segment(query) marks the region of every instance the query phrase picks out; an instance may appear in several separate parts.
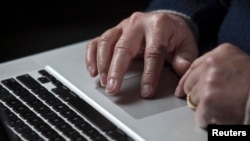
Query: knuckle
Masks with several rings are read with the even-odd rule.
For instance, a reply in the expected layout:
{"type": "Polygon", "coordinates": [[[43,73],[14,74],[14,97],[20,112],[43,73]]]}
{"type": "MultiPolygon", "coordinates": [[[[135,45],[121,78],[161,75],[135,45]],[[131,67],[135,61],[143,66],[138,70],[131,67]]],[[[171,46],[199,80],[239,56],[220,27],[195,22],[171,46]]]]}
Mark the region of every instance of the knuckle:
{"type": "Polygon", "coordinates": [[[230,43],[224,43],[220,45],[215,49],[219,52],[218,53],[230,52],[233,52],[238,50],[239,49],[232,44],[230,43]]]}
{"type": "Polygon", "coordinates": [[[138,19],[144,15],[142,12],[135,12],[130,16],[129,21],[129,23],[135,23],[138,19]]]}
{"type": "Polygon", "coordinates": [[[220,60],[221,59],[215,56],[216,55],[213,55],[206,57],[204,63],[204,65],[208,67],[209,68],[216,68],[219,64],[220,60]]]}
{"type": "Polygon", "coordinates": [[[221,44],[219,47],[223,49],[228,49],[233,47],[234,46],[230,43],[226,43],[228,42],[221,44]]]}
{"type": "Polygon", "coordinates": [[[114,54],[120,54],[129,55],[130,57],[134,57],[135,56],[135,52],[134,54],[130,49],[130,46],[128,41],[119,41],[116,45],[114,49],[114,54]]]}
{"type": "Polygon", "coordinates": [[[214,70],[213,71],[209,71],[211,72],[207,75],[205,80],[207,85],[210,87],[214,87],[215,86],[219,83],[218,76],[219,75],[218,71],[214,70]]]}
{"type": "Polygon", "coordinates": [[[98,41],[100,42],[98,43],[105,43],[109,41],[111,37],[110,35],[112,31],[112,29],[108,29],[110,30],[105,31],[100,37],[98,41]]]}
{"type": "Polygon", "coordinates": [[[209,65],[211,66],[207,68],[206,76],[205,80],[207,84],[207,85],[211,86],[215,86],[219,84],[220,83],[220,79],[223,74],[223,71],[219,68],[221,67],[217,67],[220,65],[209,65]]]}
{"type": "Polygon", "coordinates": [[[158,13],[153,16],[153,17],[156,22],[162,22],[163,20],[170,19],[169,15],[168,15],[165,13],[158,13]]]}
{"type": "Polygon", "coordinates": [[[109,70],[111,78],[113,76],[119,76],[123,75],[125,67],[125,65],[121,67],[119,65],[119,67],[116,65],[111,64],[109,70]]]}
{"type": "Polygon", "coordinates": [[[146,56],[145,60],[146,59],[157,58],[163,58],[164,56],[164,46],[163,45],[157,46],[159,45],[151,45],[151,47],[149,47],[145,50],[146,56]]]}
{"type": "Polygon", "coordinates": [[[216,95],[219,95],[214,91],[208,90],[203,96],[203,102],[205,106],[207,106],[211,105],[214,101],[216,95]]]}
{"type": "Polygon", "coordinates": [[[96,44],[96,40],[94,39],[92,40],[90,40],[87,45],[87,48],[91,48],[95,46],[96,44]]]}
{"type": "Polygon", "coordinates": [[[152,17],[153,23],[154,21],[154,26],[156,26],[160,25],[166,21],[169,21],[170,19],[170,18],[167,14],[163,13],[156,13],[158,14],[154,14],[152,17]]]}

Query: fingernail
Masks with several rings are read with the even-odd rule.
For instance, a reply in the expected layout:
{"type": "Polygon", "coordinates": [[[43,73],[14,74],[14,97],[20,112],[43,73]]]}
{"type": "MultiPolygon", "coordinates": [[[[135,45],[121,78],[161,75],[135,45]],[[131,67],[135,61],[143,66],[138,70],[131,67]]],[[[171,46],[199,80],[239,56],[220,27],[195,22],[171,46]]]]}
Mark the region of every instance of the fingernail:
{"type": "Polygon", "coordinates": [[[143,86],[141,92],[141,96],[143,97],[147,97],[151,94],[152,88],[152,86],[148,84],[144,85],[143,86]]]}
{"type": "Polygon", "coordinates": [[[91,76],[95,75],[94,74],[94,68],[90,65],[89,67],[88,65],[88,70],[91,76]]]}
{"type": "Polygon", "coordinates": [[[102,88],[103,87],[105,87],[107,83],[107,74],[105,73],[101,73],[100,76],[100,80],[102,88]]]}
{"type": "Polygon", "coordinates": [[[108,81],[106,89],[106,92],[110,93],[111,92],[115,90],[117,86],[117,81],[115,79],[112,79],[108,80],[108,81]]]}

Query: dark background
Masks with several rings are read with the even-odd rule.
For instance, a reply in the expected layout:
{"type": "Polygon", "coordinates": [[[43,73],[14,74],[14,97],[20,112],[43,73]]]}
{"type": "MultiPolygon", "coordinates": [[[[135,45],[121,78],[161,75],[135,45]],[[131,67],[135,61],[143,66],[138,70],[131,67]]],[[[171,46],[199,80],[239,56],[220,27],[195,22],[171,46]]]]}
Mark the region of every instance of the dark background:
{"type": "Polygon", "coordinates": [[[36,53],[60,47],[66,45],[86,40],[99,35],[107,29],[116,25],[123,19],[127,17],[135,11],[142,11],[146,8],[150,1],[151,0],[73,0],[53,0],[49,1],[43,0],[20,0],[18,1],[8,0],[6,1],[2,1],[0,5],[1,11],[0,46],[0,63],[6,61],[36,53]]]}

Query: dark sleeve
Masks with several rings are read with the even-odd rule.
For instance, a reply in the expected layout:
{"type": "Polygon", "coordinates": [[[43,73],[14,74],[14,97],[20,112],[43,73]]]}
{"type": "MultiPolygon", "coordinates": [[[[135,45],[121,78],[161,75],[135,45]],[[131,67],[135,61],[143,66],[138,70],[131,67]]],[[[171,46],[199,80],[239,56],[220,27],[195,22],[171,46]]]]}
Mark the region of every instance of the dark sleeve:
{"type": "Polygon", "coordinates": [[[146,11],[151,11],[163,9],[167,10],[171,10],[179,12],[189,16],[192,21],[196,26],[198,30],[198,41],[199,47],[201,54],[206,51],[210,50],[212,47],[216,46],[219,28],[222,22],[227,11],[227,7],[230,3],[230,0],[153,0],[149,5],[146,11]]]}
{"type": "Polygon", "coordinates": [[[165,9],[170,10],[177,11],[191,17],[200,10],[205,8],[206,6],[207,8],[207,4],[215,0],[152,0],[150,4],[146,10],[147,11],[151,11],[161,9],[165,9]]]}

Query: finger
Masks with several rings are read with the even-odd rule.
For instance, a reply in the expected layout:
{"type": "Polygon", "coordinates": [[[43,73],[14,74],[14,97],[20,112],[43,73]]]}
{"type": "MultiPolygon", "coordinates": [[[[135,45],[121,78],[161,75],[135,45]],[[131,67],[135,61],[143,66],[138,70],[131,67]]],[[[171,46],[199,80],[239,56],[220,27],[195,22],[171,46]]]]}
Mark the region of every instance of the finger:
{"type": "Polygon", "coordinates": [[[192,88],[187,94],[189,95],[189,99],[190,103],[191,103],[196,107],[198,107],[201,95],[203,95],[203,87],[202,87],[203,85],[201,81],[203,80],[198,80],[194,86],[192,88]]]}
{"type": "MultiPolygon", "coordinates": [[[[185,91],[184,88],[184,84],[186,80],[189,76],[196,68],[201,66],[208,57],[209,59],[209,57],[211,53],[209,53],[211,52],[207,53],[197,59],[193,62],[185,73],[180,80],[177,86],[175,91],[175,95],[178,97],[182,97],[186,95],[186,92],[189,92],[187,88],[186,89],[185,91]]],[[[200,72],[196,72],[198,73],[202,73],[202,71],[198,71],[200,72]]],[[[205,70],[204,68],[203,70],[205,70]]]]}
{"type": "Polygon", "coordinates": [[[196,109],[195,116],[196,121],[197,123],[200,127],[205,129],[207,127],[209,119],[208,112],[206,108],[205,108],[203,103],[201,102],[200,102],[196,109]]]}
{"type": "Polygon", "coordinates": [[[184,84],[187,78],[194,68],[192,68],[192,64],[191,66],[181,78],[179,81],[179,82],[175,90],[175,96],[179,97],[183,97],[186,96],[186,92],[184,90],[184,84]]]}
{"type": "Polygon", "coordinates": [[[192,32],[188,26],[187,27],[186,21],[183,21],[183,19],[177,16],[172,18],[177,18],[177,21],[180,21],[175,24],[178,24],[179,22],[179,28],[175,28],[175,31],[171,40],[170,39],[170,44],[171,44],[177,47],[175,47],[175,51],[173,55],[172,64],[176,72],[179,76],[182,76],[187,70],[190,66],[193,61],[198,57],[198,51],[197,44],[194,37],[192,32]]]}
{"type": "MultiPolygon", "coordinates": [[[[177,48],[173,57],[172,64],[176,72],[179,76],[182,76],[188,69],[194,60],[197,58],[198,54],[197,45],[196,47],[195,41],[191,41],[184,44],[183,44],[178,48],[177,48]]],[[[192,40],[191,38],[190,40],[192,40]]]]}
{"type": "Polygon", "coordinates": [[[97,70],[96,57],[97,47],[97,43],[99,38],[97,37],[88,42],[86,49],[85,60],[85,64],[88,71],[90,75],[91,76],[93,77],[97,75],[97,70]]]}
{"type": "Polygon", "coordinates": [[[112,57],[113,51],[115,44],[121,35],[122,31],[122,29],[120,28],[115,28],[117,27],[110,29],[103,33],[99,39],[98,41],[97,56],[97,64],[98,72],[100,76],[101,85],[104,86],[106,86],[107,80],[107,75],[110,64],[112,57]]]}
{"type": "Polygon", "coordinates": [[[198,124],[201,128],[207,128],[207,125],[210,124],[217,124],[218,122],[214,117],[213,111],[209,105],[211,104],[211,102],[210,98],[206,98],[211,94],[211,87],[208,87],[204,85],[207,82],[201,82],[201,84],[200,84],[202,88],[200,90],[201,94],[200,92],[198,103],[199,101],[199,103],[196,110],[195,117],[198,124]]]}
{"type": "Polygon", "coordinates": [[[145,98],[148,98],[153,96],[154,95],[158,85],[164,62],[164,51],[165,47],[161,46],[158,46],[154,47],[146,47],[144,61],[144,69],[142,77],[141,90],[141,96],[145,98]]]}
{"type": "Polygon", "coordinates": [[[111,94],[117,94],[121,86],[124,74],[126,71],[130,63],[131,59],[132,59],[136,56],[140,49],[143,39],[143,34],[141,28],[137,26],[132,24],[128,24],[124,29],[122,35],[116,44],[114,50],[113,57],[111,61],[111,64],[109,68],[107,86],[105,91],[111,94]]]}

